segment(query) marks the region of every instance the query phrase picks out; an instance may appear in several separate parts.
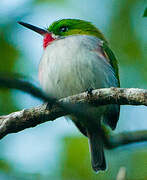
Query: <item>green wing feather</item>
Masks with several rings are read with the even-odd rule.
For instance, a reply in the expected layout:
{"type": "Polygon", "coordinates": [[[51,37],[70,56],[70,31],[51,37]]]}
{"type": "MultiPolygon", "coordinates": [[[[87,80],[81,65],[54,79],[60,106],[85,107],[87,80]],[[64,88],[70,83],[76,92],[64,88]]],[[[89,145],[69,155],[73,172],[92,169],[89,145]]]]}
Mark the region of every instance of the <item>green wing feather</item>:
{"type": "Polygon", "coordinates": [[[114,54],[110,48],[108,46],[106,42],[103,42],[103,43],[102,47],[104,51],[108,57],[110,61],[111,66],[114,68],[114,71],[118,80],[119,86],[120,87],[119,72],[117,60],[114,54]]]}
{"type": "MultiPolygon", "coordinates": [[[[104,123],[105,121],[107,125],[108,124],[112,129],[113,130],[115,129],[119,118],[120,106],[118,105],[112,105],[114,106],[109,106],[110,109],[109,109],[104,118],[104,123]]],[[[119,73],[117,60],[115,56],[111,50],[106,42],[103,42],[103,43],[102,47],[105,53],[108,58],[110,63],[114,70],[116,77],[118,80],[118,86],[120,87],[119,73]]]]}

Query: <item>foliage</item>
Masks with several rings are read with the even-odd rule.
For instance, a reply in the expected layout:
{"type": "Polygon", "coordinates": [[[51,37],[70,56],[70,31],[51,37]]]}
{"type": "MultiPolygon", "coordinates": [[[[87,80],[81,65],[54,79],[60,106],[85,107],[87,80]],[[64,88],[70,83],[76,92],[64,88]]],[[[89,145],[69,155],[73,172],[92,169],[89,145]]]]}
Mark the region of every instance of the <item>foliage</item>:
{"type": "Polygon", "coordinates": [[[143,17],[147,17],[147,7],[144,12],[143,17]]]}
{"type": "MultiPolygon", "coordinates": [[[[125,166],[127,170],[128,179],[147,179],[147,174],[146,169],[147,165],[146,161],[147,151],[147,147],[142,145],[142,148],[137,147],[137,145],[120,149],[113,151],[106,152],[108,159],[108,165],[109,169],[105,173],[94,174],[90,166],[90,162],[87,139],[83,137],[68,137],[61,139],[62,149],[59,153],[59,165],[60,169],[58,173],[56,168],[52,171],[49,169],[45,177],[42,173],[35,173],[27,172],[27,167],[20,171],[18,165],[11,161],[4,158],[4,152],[8,151],[6,144],[9,144],[10,140],[6,137],[0,145],[1,150],[0,155],[0,178],[7,179],[10,177],[13,179],[57,179],[70,180],[74,179],[78,180],[93,179],[106,180],[115,179],[119,169],[121,166],[125,166]]],[[[108,23],[107,29],[105,34],[119,62],[121,87],[147,87],[146,80],[147,82],[147,64],[146,41],[147,43],[145,26],[147,14],[147,8],[145,8],[143,1],[133,0],[125,0],[113,1],[105,0],[107,7],[105,12],[102,12],[101,19],[104,15],[110,5],[111,14],[106,23],[108,23]]],[[[49,8],[51,4],[55,4],[59,9],[69,3],[71,1],[63,0],[33,0],[21,5],[17,10],[14,8],[12,13],[2,16],[2,12],[0,12],[0,19],[6,20],[0,22],[0,72],[17,72],[16,65],[19,60],[18,72],[22,68],[22,64],[29,64],[24,67],[30,67],[26,71],[32,72],[34,68],[26,60],[28,57],[26,52],[21,50],[25,57],[20,56],[20,45],[15,42],[17,35],[16,31],[18,27],[16,24],[17,20],[31,17],[27,15],[32,15],[36,9],[45,6],[49,8]],[[23,9],[25,9],[25,13],[22,14],[23,9]]],[[[3,89],[0,92],[0,114],[6,114],[13,111],[15,111],[20,107],[17,107],[19,97],[14,99],[11,92],[3,89]]],[[[103,1],[104,0],[99,0],[95,6],[100,7],[103,1]]],[[[92,10],[94,18],[97,14],[96,10],[92,10]]],[[[72,7],[71,8],[76,16],[77,10],[72,7]]],[[[87,20],[89,17],[89,11],[87,8],[87,20]]],[[[54,127],[54,131],[58,131],[55,126],[54,127]]],[[[39,134],[44,133],[43,129],[39,134]]],[[[46,142],[50,141],[46,137],[46,142]]],[[[50,153],[46,155],[50,158],[50,153]]],[[[84,6],[79,8],[80,11],[84,6]]],[[[76,4],[80,4],[78,0],[76,4]]],[[[64,9],[65,12],[68,9],[64,9]]],[[[7,11],[6,7],[5,11],[7,11]]],[[[48,147],[47,142],[46,145],[48,147]]]]}

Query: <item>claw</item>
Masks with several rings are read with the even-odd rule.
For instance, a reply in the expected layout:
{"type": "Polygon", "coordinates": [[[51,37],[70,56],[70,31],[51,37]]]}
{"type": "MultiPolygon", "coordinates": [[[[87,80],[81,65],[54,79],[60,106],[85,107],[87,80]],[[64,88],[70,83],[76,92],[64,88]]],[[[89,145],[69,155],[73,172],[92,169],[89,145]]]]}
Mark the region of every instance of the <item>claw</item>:
{"type": "Polygon", "coordinates": [[[50,110],[53,106],[53,104],[51,103],[46,103],[46,110],[50,110]]]}
{"type": "Polygon", "coordinates": [[[95,90],[91,87],[87,89],[87,95],[92,96],[92,91],[95,90]]]}

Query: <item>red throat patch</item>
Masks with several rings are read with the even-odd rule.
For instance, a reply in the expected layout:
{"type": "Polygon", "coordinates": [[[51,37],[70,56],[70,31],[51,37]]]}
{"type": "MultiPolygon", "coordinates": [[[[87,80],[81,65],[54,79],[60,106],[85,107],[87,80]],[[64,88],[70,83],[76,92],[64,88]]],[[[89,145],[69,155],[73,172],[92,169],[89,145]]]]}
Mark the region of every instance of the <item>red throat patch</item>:
{"type": "Polygon", "coordinates": [[[48,33],[44,35],[43,44],[43,48],[45,49],[51,42],[55,40],[56,39],[52,37],[51,33],[48,33]]]}

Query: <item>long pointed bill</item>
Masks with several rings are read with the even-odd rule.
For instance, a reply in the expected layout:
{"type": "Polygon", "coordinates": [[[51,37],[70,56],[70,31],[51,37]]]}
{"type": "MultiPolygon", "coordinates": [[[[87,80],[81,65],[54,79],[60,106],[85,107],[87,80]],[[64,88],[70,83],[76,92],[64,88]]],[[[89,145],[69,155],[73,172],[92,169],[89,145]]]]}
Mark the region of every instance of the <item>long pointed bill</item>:
{"type": "Polygon", "coordinates": [[[45,35],[46,33],[50,33],[48,31],[40,28],[27,23],[22,22],[18,21],[19,24],[23,26],[36,32],[40,34],[41,35],[45,35]]]}

